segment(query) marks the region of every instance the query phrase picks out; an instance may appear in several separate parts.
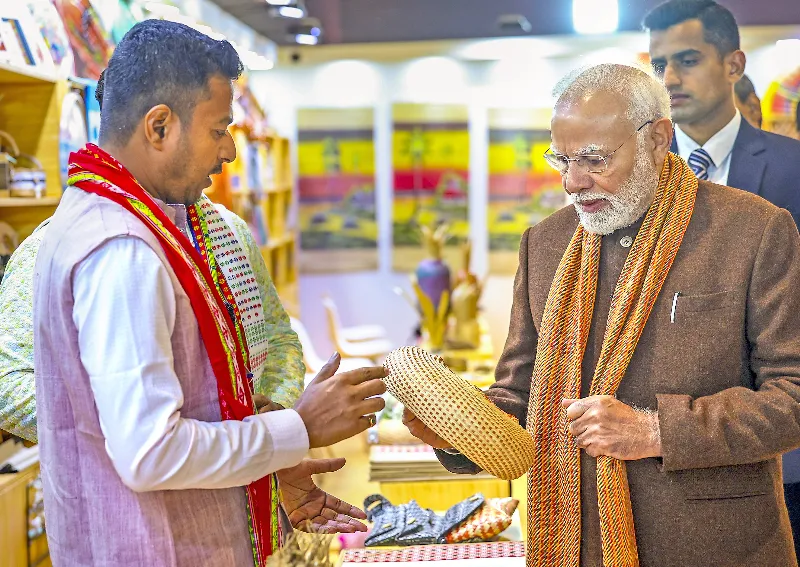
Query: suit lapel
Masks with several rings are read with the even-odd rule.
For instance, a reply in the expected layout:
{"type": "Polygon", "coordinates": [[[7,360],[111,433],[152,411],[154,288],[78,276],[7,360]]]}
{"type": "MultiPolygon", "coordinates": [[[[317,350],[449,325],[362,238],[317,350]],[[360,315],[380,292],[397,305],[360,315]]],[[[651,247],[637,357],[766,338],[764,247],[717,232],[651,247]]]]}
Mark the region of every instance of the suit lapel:
{"type": "Polygon", "coordinates": [[[766,157],[764,153],[766,148],[763,138],[763,133],[752,126],[743,119],[732,151],[730,168],[727,185],[757,194],[761,194],[762,182],[766,167],[766,157]]]}
{"type": "Polygon", "coordinates": [[[677,141],[677,135],[676,137],[674,130],[673,132],[673,136],[671,144],[670,151],[674,154],[679,155],[679,151],[677,141]]]}

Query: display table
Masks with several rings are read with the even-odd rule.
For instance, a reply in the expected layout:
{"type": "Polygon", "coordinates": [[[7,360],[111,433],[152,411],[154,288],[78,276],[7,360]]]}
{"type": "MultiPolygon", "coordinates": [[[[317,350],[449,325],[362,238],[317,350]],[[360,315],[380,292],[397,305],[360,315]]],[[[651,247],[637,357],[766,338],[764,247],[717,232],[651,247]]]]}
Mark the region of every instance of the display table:
{"type": "MultiPolygon", "coordinates": [[[[431,348],[427,341],[423,340],[419,346],[424,349],[437,354],[443,358],[448,367],[463,378],[482,388],[487,387],[494,382],[494,372],[496,361],[488,323],[485,317],[479,315],[478,322],[480,329],[480,344],[475,348],[456,348],[446,339],[444,349],[437,352],[431,348]]],[[[451,316],[449,323],[450,327],[454,326],[454,320],[451,316]]]]}
{"type": "Polygon", "coordinates": [[[396,446],[375,445],[370,448],[370,481],[380,483],[380,493],[394,503],[400,504],[414,499],[423,507],[440,510],[445,510],[453,504],[480,492],[487,498],[511,496],[510,483],[485,474],[473,475],[457,475],[449,472],[440,464],[431,447],[424,445],[396,446]]]}
{"type": "Polygon", "coordinates": [[[386,567],[392,564],[402,564],[407,567],[419,566],[430,567],[521,567],[525,565],[525,545],[521,542],[491,542],[487,543],[443,545],[419,546],[397,549],[368,549],[344,550],[340,556],[339,567],[386,567]]]}

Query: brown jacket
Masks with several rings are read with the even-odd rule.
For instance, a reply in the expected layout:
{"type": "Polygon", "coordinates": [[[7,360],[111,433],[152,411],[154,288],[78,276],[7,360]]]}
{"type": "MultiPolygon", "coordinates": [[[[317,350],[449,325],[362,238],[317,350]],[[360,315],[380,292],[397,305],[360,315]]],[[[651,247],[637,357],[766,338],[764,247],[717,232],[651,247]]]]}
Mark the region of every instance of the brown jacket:
{"type": "MultiPolygon", "coordinates": [[[[701,181],[694,213],[675,261],[647,323],[616,397],[625,403],[658,410],[664,458],[629,461],[627,467],[641,567],[787,567],[797,565],[784,501],[779,455],[800,445],[800,240],[792,215],[749,193],[701,181]],[[674,294],[678,296],[673,324],[671,317],[674,294]]],[[[558,264],[578,223],[574,210],[568,207],[526,231],[522,239],[508,338],[489,395],[499,407],[525,421],[538,332],[548,293],[558,264]]],[[[620,243],[625,236],[635,237],[639,224],[603,237],[597,300],[583,366],[582,397],[587,395],[599,354],[613,290],[629,250],[620,243]]],[[[596,489],[595,460],[582,452],[582,567],[601,567],[602,559],[596,489]]],[[[459,471],[457,460],[448,463],[454,472],[468,472],[468,466],[459,471]]]]}

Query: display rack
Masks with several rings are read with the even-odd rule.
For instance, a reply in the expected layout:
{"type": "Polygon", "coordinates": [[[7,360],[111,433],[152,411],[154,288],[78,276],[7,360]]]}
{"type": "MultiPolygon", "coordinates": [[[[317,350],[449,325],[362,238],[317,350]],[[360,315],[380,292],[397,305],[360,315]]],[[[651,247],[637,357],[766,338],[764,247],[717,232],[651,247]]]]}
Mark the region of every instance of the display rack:
{"type": "Polygon", "coordinates": [[[290,160],[290,142],[272,132],[260,132],[246,125],[239,124],[230,128],[237,147],[237,159],[223,167],[223,172],[206,192],[210,199],[223,205],[245,220],[250,225],[279,296],[289,314],[299,317],[297,254],[297,230],[291,221],[295,199],[290,160]],[[254,151],[261,158],[260,171],[254,176],[249,163],[254,151]]]}
{"type": "Polygon", "coordinates": [[[21,152],[36,156],[42,163],[46,176],[46,192],[43,198],[0,198],[0,219],[12,226],[22,239],[28,236],[41,222],[53,214],[62,194],[59,157],[59,136],[61,104],[69,88],[69,83],[34,68],[22,68],[0,63],[0,128],[13,136],[21,152]]]}

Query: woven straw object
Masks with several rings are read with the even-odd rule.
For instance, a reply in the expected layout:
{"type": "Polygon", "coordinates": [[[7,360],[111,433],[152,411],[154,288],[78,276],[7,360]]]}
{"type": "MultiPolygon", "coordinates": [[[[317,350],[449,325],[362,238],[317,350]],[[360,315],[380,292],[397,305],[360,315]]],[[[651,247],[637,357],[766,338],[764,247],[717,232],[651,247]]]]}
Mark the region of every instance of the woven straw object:
{"type": "Polygon", "coordinates": [[[526,473],[533,461],[535,448],[532,436],[520,426],[515,419],[504,413],[488,400],[482,392],[455,374],[446,366],[441,358],[417,347],[403,347],[390,353],[383,365],[391,372],[384,380],[388,390],[428,427],[488,473],[505,480],[516,479],[526,473]]]}

